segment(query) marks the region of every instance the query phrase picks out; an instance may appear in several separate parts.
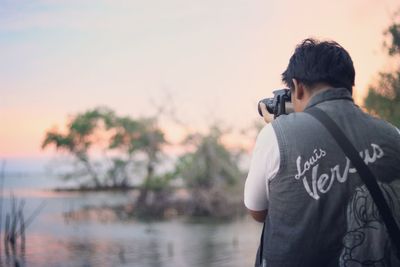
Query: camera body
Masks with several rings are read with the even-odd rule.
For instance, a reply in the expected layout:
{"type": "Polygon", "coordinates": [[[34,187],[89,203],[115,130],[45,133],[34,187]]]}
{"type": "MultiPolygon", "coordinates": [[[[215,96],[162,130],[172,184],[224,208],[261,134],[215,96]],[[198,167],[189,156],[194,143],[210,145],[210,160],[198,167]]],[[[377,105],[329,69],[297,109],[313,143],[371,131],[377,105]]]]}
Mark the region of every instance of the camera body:
{"type": "Polygon", "coordinates": [[[260,116],[263,116],[261,110],[260,103],[264,103],[266,105],[267,111],[271,114],[273,114],[275,118],[283,114],[287,114],[293,112],[293,109],[291,101],[291,93],[290,89],[281,89],[273,91],[274,96],[271,98],[267,98],[263,99],[258,102],[258,112],[260,116]]]}

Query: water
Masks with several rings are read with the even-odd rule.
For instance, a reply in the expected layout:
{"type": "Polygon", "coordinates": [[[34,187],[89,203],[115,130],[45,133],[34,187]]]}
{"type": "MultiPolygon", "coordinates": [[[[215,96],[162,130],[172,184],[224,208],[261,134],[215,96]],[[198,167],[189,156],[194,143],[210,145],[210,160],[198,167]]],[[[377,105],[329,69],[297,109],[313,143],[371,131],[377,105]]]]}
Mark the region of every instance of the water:
{"type": "MultiPolygon", "coordinates": [[[[9,192],[13,192],[18,199],[23,199],[27,202],[24,211],[25,217],[29,216],[41,203],[45,203],[44,208],[27,229],[26,247],[24,251],[16,250],[17,258],[22,266],[120,266],[155,267],[217,266],[219,267],[252,266],[262,226],[247,217],[231,222],[220,223],[208,221],[192,222],[182,218],[155,222],[142,222],[119,215],[107,208],[101,208],[106,206],[132,202],[134,198],[134,193],[58,193],[50,191],[50,187],[57,186],[58,180],[42,177],[6,177],[5,194],[3,213],[10,211],[10,201],[9,192]]],[[[13,261],[8,259],[3,255],[2,259],[3,264],[11,266],[13,261]]]]}

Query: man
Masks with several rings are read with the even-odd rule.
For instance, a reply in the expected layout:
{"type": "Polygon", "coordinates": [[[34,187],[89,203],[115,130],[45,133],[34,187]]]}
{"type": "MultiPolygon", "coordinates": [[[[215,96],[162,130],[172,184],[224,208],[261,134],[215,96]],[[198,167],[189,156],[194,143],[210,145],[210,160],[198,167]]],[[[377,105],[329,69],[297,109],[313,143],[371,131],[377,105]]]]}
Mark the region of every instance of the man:
{"type": "MultiPolygon", "coordinates": [[[[282,80],[291,90],[294,113],[280,116],[262,129],[257,138],[245,187],[245,204],[254,219],[265,224],[263,235],[255,266],[400,266],[400,261],[396,256],[395,248],[391,243],[384,224],[369,193],[352,164],[327,130],[314,117],[302,111],[315,106],[323,110],[334,120],[349,139],[375,176],[398,224],[400,225],[400,135],[398,129],[386,122],[369,116],[353,103],[352,95],[355,73],[351,57],[345,49],[335,42],[305,39],[296,49],[282,75],[282,80]]],[[[266,122],[272,121],[264,106],[261,106],[266,122]]]]}

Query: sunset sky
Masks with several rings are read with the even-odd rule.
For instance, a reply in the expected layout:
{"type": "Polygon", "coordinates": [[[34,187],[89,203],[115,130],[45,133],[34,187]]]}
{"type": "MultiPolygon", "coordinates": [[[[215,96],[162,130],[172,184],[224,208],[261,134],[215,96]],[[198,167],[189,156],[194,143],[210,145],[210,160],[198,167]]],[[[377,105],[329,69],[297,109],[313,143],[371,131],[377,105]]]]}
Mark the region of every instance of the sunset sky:
{"type": "MultiPolygon", "coordinates": [[[[46,0],[30,1],[0,0],[0,159],[7,159],[12,170],[38,170],[52,152],[42,152],[40,147],[45,131],[53,126],[65,124],[68,115],[101,105],[108,106],[120,114],[125,114],[133,117],[154,115],[155,107],[164,104],[175,109],[177,117],[194,129],[203,129],[210,121],[219,120],[234,127],[247,127],[258,118],[256,107],[258,100],[271,95],[272,90],[281,88],[280,75],[285,68],[296,45],[304,38],[313,37],[335,40],[348,50],[353,59],[356,70],[355,98],[360,105],[369,83],[374,81],[378,72],[387,68],[387,58],[382,48],[383,32],[390,23],[392,15],[400,6],[398,0],[346,0],[328,1],[306,0],[300,1],[278,0],[205,0],[199,1],[177,0],[114,1],[88,0],[46,0]]],[[[171,138],[178,134],[174,125],[166,123],[164,128],[171,138]]]]}

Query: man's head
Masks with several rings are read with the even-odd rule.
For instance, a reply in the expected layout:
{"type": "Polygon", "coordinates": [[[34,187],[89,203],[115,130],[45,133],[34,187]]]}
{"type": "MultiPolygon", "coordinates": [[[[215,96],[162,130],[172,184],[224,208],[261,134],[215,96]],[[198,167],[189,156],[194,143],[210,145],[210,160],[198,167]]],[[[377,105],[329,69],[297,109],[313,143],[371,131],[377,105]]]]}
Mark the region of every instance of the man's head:
{"type": "Polygon", "coordinates": [[[312,96],[319,91],[329,88],[346,88],[351,92],[354,85],[355,72],[352,60],[348,52],[336,42],[332,41],[319,41],[312,39],[306,39],[296,47],[295,51],[290,60],[287,68],[282,74],[282,81],[292,90],[292,100],[295,111],[302,111],[305,107],[312,96]]]}

